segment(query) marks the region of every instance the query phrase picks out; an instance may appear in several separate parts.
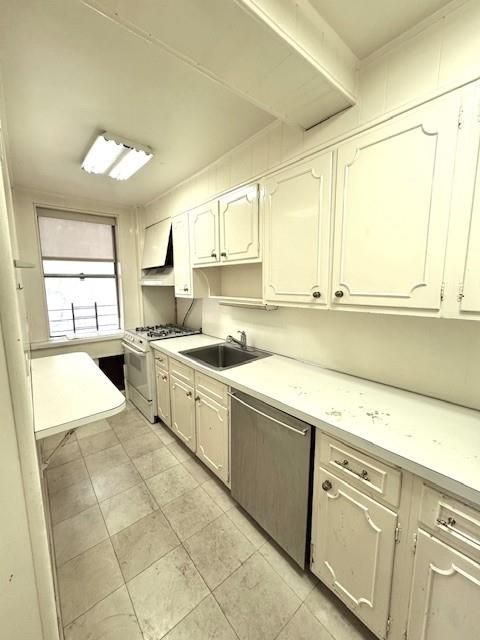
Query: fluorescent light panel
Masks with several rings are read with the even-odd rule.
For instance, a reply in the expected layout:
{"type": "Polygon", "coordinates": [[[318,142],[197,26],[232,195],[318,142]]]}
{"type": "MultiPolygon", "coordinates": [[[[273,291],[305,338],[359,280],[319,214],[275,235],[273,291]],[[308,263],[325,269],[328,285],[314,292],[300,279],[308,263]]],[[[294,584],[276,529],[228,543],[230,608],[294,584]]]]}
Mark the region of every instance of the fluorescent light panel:
{"type": "Polygon", "coordinates": [[[89,173],[100,174],[106,174],[110,177],[117,180],[125,180],[129,178],[148,162],[154,156],[149,148],[120,138],[116,139],[105,131],[97,137],[87,154],[82,164],[82,169],[89,173]]]}

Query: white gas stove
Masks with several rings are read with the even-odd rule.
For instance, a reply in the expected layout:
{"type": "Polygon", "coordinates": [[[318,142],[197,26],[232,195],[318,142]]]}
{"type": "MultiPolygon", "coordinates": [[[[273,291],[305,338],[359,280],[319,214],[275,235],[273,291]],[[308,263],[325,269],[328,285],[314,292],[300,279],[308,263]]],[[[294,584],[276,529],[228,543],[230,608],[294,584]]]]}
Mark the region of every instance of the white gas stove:
{"type": "Polygon", "coordinates": [[[202,330],[195,330],[171,324],[159,325],[144,326],[125,331],[123,339],[125,362],[125,377],[127,396],[132,403],[141,411],[150,422],[155,422],[156,416],[156,395],[154,366],[152,350],[149,344],[150,341],[199,334],[202,330]]]}

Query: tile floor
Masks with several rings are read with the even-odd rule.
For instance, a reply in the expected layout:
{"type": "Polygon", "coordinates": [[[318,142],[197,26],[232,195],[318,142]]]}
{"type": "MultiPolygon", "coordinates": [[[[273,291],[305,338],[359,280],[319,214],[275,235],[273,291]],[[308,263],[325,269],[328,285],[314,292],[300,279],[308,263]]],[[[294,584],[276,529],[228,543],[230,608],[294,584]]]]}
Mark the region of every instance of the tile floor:
{"type": "MultiPolygon", "coordinates": [[[[123,414],[79,428],[69,442],[54,454],[46,474],[48,486],[60,599],[66,640],[326,640],[372,640],[373,636],[309,573],[300,571],[236,504],[225,487],[161,424],[151,425],[130,405],[123,414]]],[[[55,435],[44,443],[43,456],[48,456],[60,440],[55,435]]]]}

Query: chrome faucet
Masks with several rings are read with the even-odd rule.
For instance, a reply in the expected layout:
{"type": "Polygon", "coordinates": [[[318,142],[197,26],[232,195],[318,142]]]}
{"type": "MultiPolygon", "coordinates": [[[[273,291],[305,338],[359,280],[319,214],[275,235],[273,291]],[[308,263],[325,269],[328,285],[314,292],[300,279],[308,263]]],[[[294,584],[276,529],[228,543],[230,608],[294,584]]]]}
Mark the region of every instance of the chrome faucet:
{"type": "Polygon", "coordinates": [[[247,349],[247,339],[246,332],[244,331],[238,331],[236,332],[240,334],[240,340],[239,340],[235,338],[231,335],[226,336],[226,341],[230,343],[234,343],[238,345],[243,349],[247,349]]]}

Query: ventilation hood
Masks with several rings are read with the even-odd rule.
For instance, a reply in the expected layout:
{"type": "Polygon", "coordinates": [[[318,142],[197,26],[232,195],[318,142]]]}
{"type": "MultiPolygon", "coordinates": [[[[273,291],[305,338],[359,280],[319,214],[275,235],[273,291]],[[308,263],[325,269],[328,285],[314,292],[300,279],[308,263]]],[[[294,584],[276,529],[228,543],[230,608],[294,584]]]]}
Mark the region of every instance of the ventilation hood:
{"type": "Polygon", "coordinates": [[[171,219],[167,219],[150,226],[145,229],[143,251],[141,265],[142,273],[141,284],[155,286],[173,286],[174,282],[173,277],[173,251],[171,227],[171,219]]]}

